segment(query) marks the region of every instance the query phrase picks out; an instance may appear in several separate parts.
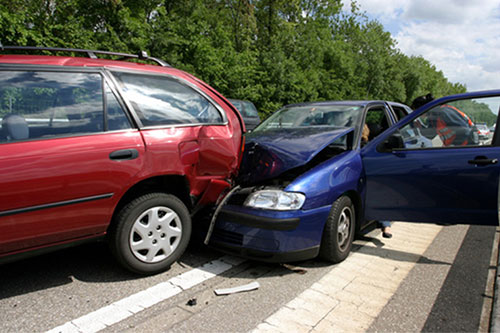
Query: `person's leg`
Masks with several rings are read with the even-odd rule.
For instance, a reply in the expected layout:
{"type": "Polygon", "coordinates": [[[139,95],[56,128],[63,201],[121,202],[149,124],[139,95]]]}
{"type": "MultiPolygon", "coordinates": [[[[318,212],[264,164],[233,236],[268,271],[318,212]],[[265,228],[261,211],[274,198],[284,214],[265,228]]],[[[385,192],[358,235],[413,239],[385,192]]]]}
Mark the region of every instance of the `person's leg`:
{"type": "Polygon", "coordinates": [[[391,222],[389,221],[379,221],[382,230],[382,234],[384,238],[390,238],[392,237],[391,228],[391,222]]]}

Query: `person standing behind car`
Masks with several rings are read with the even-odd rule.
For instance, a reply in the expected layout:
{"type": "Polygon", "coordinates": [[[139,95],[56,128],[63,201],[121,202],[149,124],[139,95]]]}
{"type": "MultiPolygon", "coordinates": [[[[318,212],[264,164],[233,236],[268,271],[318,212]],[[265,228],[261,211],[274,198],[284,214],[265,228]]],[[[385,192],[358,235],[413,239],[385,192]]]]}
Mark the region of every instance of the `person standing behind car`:
{"type": "Polygon", "coordinates": [[[429,119],[436,122],[433,124],[438,134],[443,142],[444,146],[462,146],[472,144],[474,144],[473,135],[475,131],[474,124],[468,116],[457,108],[446,104],[439,107],[440,111],[438,117],[429,119]]]}
{"type": "MultiPolygon", "coordinates": [[[[444,146],[460,146],[472,144],[477,144],[478,140],[474,136],[476,130],[473,122],[467,115],[456,107],[446,104],[434,108],[422,116],[427,122],[427,135],[435,136],[437,134],[441,139],[444,146]]],[[[421,106],[435,99],[431,93],[426,95],[417,97],[412,103],[411,107],[415,110],[421,106]]]]}

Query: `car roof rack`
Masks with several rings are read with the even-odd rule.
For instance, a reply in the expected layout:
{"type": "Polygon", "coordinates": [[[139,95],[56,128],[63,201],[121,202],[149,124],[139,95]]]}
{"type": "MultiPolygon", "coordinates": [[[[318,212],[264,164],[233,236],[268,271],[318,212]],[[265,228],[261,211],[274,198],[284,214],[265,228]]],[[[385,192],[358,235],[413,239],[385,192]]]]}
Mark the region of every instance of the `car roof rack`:
{"type": "Polygon", "coordinates": [[[160,65],[166,67],[171,67],[169,64],[160,59],[153,57],[149,57],[145,51],[140,51],[138,55],[116,52],[93,50],[82,49],[64,48],[43,47],[21,46],[3,46],[0,41],[0,50],[12,50],[35,51],[41,51],[64,52],[70,52],[87,54],[88,57],[92,59],[98,59],[97,54],[117,56],[122,57],[117,60],[136,59],[155,62],[160,65]]]}

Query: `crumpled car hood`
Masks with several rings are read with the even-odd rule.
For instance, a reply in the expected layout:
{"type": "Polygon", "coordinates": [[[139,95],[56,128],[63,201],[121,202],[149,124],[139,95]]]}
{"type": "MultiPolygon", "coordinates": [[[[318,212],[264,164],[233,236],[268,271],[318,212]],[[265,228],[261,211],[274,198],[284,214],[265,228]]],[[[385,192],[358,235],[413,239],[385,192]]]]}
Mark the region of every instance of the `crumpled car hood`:
{"type": "Polygon", "coordinates": [[[239,183],[244,184],[251,184],[276,177],[287,171],[304,165],[311,161],[314,157],[332,142],[354,130],[353,128],[313,127],[305,127],[301,128],[280,128],[263,131],[253,132],[246,134],[246,143],[242,162],[239,173],[239,183]]]}

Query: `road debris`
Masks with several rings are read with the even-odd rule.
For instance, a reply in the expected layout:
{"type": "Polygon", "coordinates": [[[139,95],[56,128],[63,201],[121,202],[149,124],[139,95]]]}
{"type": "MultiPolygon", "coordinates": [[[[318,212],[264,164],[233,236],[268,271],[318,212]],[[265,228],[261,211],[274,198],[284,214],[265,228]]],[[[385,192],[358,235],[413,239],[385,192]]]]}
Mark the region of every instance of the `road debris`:
{"type": "Polygon", "coordinates": [[[190,306],[194,306],[197,305],[197,299],[195,298],[191,298],[193,299],[189,299],[186,304],[186,305],[190,306]]]}
{"type": "Polygon", "coordinates": [[[282,264],[283,267],[298,274],[302,274],[300,275],[307,273],[307,270],[300,268],[297,267],[289,264],[282,264]]]}
{"type": "Polygon", "coordinates": [[[255,281],[248,284],[230,288],[219,289],[215,289],[214,291],[216,295],[220,296],[221,295],[226,295],[241,292],[249,291],[257,289],[261,286],[260,285],[257,281],[255,281]]]}

